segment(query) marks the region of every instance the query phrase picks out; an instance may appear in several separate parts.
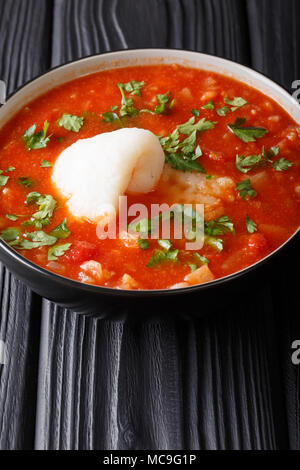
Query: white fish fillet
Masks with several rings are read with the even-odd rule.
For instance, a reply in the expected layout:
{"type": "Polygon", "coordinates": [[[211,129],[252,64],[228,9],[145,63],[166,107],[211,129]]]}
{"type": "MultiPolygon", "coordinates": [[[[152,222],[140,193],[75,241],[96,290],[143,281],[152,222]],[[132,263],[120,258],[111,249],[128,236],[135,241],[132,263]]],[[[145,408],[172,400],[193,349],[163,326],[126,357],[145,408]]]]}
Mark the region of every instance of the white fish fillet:
{"type": "Polygon", "coordinates": [[[158,139],[153,133],[147,130],[135,128],[126,128],[108,133],[104,133],[91,138],[79,140],[63,151],[59,156],[54,165],[52,176],[53,181],[64,196],[68,198],[67,206],[74,216],[86,218],[95,221],[104,220],[109,221],[111,217],[115,215],[118,209],[119,197],[125,193],[147,193],[154,189],[158,182],[163,171],[165,156],[158,139]]]}

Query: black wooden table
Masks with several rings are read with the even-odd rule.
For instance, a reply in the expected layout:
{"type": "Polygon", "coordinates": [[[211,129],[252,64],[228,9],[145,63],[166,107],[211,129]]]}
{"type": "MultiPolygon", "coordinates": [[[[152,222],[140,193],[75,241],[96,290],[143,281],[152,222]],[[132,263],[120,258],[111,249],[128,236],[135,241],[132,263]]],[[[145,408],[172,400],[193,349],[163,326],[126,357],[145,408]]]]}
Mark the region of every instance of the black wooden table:
{"type": "MultiPolygon", "coordinates": [[[[299,289],[299,250],[287,256],[274,279],[267,279],[245,298],[238,293],[224,306],[221,299],[202,306],[208,314],[200,319],[167,316],[138,323],[125,313],[119,320],[111,321],[81,316],[56,306],[33,293],[1,266],[1,288],[0,339],[6,343],[7,363],[0,367],[0,449],[261,449],[300,448],[299,368],[291,363],[291,342],[300,338],[299,289]]],[[[56,65],[91,54],[110,50],[141,47],[170,47],[194,49],[232,59],[263,72],[290,90],[293,81],[300,78],[300,1],[294,0],[0,0],[0,79],[7,81],[8,94],[30,79],[56,65]]]]}

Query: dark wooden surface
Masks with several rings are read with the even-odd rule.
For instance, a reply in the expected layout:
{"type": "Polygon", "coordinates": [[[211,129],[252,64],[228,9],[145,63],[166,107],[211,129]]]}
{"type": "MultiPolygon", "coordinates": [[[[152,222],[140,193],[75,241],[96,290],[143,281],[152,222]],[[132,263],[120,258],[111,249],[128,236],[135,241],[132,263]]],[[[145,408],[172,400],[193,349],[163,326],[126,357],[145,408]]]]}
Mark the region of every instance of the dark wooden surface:
{"type": "MultiPolygon", "coordinates": [[[[291,341],[300,338],[299,303],[299,269],[292,269],[299,257],[298,250],[287,257],[273,280],[267,279],[245,298],[237,292],[230,303],[223,304],[221,298],[201,307],[208,313],[203,319],[172,318],[172,306],[168,315],[143,322],[134,320],[126,311],[120,320],[111,321],[81,316],[56,306],[34,294],[2,268],[0,274],[0,339],[7,343],[7,364],[0,366],[0,449],[257,449],[300,448],[299,368],[291,364],[291,341]]],[[[166,47],[189,48],[233,59],[260,70],[290,89],[292,81],[300,78],[300,2],[295,0],[0,0],[0,78],[7,82],[9,93],[31,78],[61,63],[96,52],[135,47],[166,47]]],[[[187,310],[200,307],[187,304],[187,310]]]]}

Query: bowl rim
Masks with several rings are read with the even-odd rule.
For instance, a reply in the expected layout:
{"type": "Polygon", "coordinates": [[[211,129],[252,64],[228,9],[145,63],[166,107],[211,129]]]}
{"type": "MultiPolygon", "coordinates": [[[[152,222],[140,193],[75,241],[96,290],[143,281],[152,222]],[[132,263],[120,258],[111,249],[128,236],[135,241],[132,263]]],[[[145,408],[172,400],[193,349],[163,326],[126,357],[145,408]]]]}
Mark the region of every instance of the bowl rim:
{"type": "MultiPolygon", "coordinates": [[[[77,289],[88,294],[131,298],[162,297],[167,297],[177,295],[189,294],[205,290],[228,283],[238,278],[243,277],[252,271],[270,261],[270,258],[274,257],[293,240],[297,239],[300,233],[300,223],[298,229],[282,244],[262,259],[238,271],[223,277],[205,283],[173,289],[168,288],[160,289],[125,290],[112,287],[102,286],[82,283],[76,280],[55,273],[34,263],[16,251],[2,239],[0,237],[0,255],[2,251],[15,262],[39,275],[45,279],[49,278],[53,281],[67,287],[77,289]]],[[[206,57],[214,58],[228,65],[233,64],[246,72],[258,77],[263,77],[267,83],[283,92],[289,100],[294,101],[294,105],[299,105],[295,98],[289,93],[288,89],[267,76],[266,74],[233,60],[221,57],[211,53],[204,53],[191,49],[142,47],[144,48],[130,48],[91,54],[75,60],[71,60],[59,65],[55,66],[24,83],[9,95],[5,103],[1,107],[2,110],[10,100],[22,90],[29,85],[41,78],[71,64],[82,63],[92,58],[100,57],[110,55],[125,55],[129,52],[136,52],[141,53],[151,51],[157,53],[157,58],[162,53],[170,52],[193,53],[205,58],[206,57]]],[[[90,74],[82,74],[82,77],[90,74]]],[[[67,80],[67,82],[71,82],[73,80],[67,80]]],[[[46,91],[38,96],[42,96],[46,91]]],[[[81,77],[76,77],[75,80],[81,77]]]]}

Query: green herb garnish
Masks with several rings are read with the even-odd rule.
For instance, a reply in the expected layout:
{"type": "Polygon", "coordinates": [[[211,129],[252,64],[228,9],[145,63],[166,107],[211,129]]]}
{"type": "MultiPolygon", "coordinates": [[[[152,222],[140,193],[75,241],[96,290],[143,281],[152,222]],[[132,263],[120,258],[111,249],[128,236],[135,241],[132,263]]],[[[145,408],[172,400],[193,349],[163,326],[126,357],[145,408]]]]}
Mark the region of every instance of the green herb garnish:
{"type": "Polygon", "coordinates": [[[203,104],[202,109],[211,110],[213,110],[215,107],[214,102],[212,100],[208,101],[204,106],[203,104]]]}
{"type": "Polygon", "coordinates": [[[236,184],[236,189],[239,193],[239,196],[244,199],[253,198],[257,195],[257,193],[252,187],[250,179],[248,179],[240,182],[236,184]]]}
{"type": "Polygon", "coordinates": [[[18,180],[18,184],[24,186],[28,188],[33,186],[34,182],[33,180],[27,177],[19,177],[18,180]]]}
{"type": "Polygon", "coordinates": [[[257,229],[257,224],[252,220],[251,219],[247,213],[246,218],[246,226],[247,230],[250,234],[254,233],[257,229]]]}
{"type": "Polygon", "coordinates": [[[50,235],[54,236],[57,238],[62,239],[66,239],[71,233],[67,227],[67,219],[65,218],[61,223],[50,232],[50,235]]]}
{"type": "Polygon", "coordinates": [[[82,127],[84,122],[84,118],[75,115],[64,113],[58,121],[58,126],[60,127],[64,127],[66,130],[71,131],[78,133],[81,128],[82,127]]]}
{"type": "Polygon", "coordinates": [[[260,127],[243,127],[243,124],[245,124],[246,120],[245,118],[237,118],[234,124],[228,124],[228,128],[241,140],[246,143],[253,142],[254,142],[259,138],[261,138],[268,132],[267,129],[260,127]]]}
{"type": "Polygon", "coordinates": [[[61,244],[53,246],[52,247],[48,249],[48,260],[50,261],[54,261],[58,259],[58,257],[62,256],[66,253],[65,252],[69,250],[72,244],[71,243],[67,243],[65,244],[61,244]]]}
{"type": "Polygon", "coordinates": [[[47,145],[50,139],[51,135],[47,137],[47,132],[49,125],[47,119],[44,123],[43,130],[39,131],[40,132],[35,133],[36,129],[36,124],[34,124],[28,129],[26,131],[23,136],[23,139],[26,145],[27,149],[28,150],[45,148],[47,145]]]}
{"type": "Polygon", "coordinates": [[[231,105],[231,112],[233,112],[242,107],[246,104],[248,102],[241,97],[234,97],[233,101],[228,98],[226,96],[224,100],[226,102],[224,103],[231,105]]]}
{"type": "Polygon", "coordinates": [[[41,167],[44,168],[53,167],[53,163],[50,162],[46,160],[42,160],[41,163],[41,167]]]}

